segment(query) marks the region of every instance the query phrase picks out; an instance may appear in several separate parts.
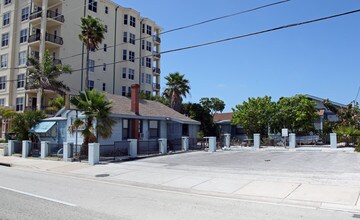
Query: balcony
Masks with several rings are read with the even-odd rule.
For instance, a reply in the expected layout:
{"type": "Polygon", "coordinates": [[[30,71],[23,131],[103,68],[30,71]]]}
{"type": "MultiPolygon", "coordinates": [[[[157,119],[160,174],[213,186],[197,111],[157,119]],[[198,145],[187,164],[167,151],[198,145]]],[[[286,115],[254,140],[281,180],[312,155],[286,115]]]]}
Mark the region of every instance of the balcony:
{"type": "Polygon", "coordinates": [[[38,18],[41,18],[42,16],[42,11],[35,11],[37,12],[32,12],[29,17],[30,20],[34,20],[38,18]]]}
{"type": "Polygon", "coordinates": [[[46,41],[54,43],[59,45],[63,45],[63,38],[56,35],[51,34],[47,33],[46,32],[45,39],[46,41]]]}
{"type": "MultiPolygon", "coordinates": [[[[46,16],[48,18],[47,27],[49,28],[57,26],[62,24],[66,21],[65,20],[64,16],[54,11],[48,10],[46,16]]],[[[30,15],[30,21],[36,21],[36,24],[32,24],[35,25],[40,25],[40,19],[38,19],[42,17],[42,11],[35,11],[37,12],[32,12],[30,15]]]]}
{"type": "MultiPolygon", "coordinates": [[[[50,49],[51,48],[52,48],[63,45],[63,38],[56,35],[51,34],[47,33],[46,32],[45,39],[46,43],[46,47],[50,49]]],[[[39,44],[39,43],[41,39],[41,35],[42,34],[38,33],[29,36],[28,42],[30,45],[39,44]]],[[[38,46],[40,45],[36,45],[38,46]]]]}
{"type": "Polygon", "coordinates": [[[41,35],[39,32],[38,34],[30,35],[28,39],[28,43],[32,43],[38,41],[40,41],[41,35]]]}
{"type": "Polygon", "coordinates": [[[154,83],[153,84],[153,90],[160,90],[160,84],[154,83]]]}
{"type": "Polygon", "coordinates": [[[47,12],[47,18],[50,18],[59,22],[64,23],[65,21],[65,20],[64,16],[56,12],[49,10],[47,12]]]}
{"type": "Polygon", "coordinates": [[[154,57],[158,59],[162,58],[161,57],[160,53],[159,53],[155,51],[154,50],[153,55],[154,57]]]}
{"type": "Polygon", "coordinates": [[[157,36],[153,36],[154,40],[154,42],[160,44],[161,42],[161,38],[157,36]]]}
{"type": "Polygon", "coordinates": [[[161,74],[161,69],[156,67],[153,67],[153,73],[156,74],[161,74]]]}

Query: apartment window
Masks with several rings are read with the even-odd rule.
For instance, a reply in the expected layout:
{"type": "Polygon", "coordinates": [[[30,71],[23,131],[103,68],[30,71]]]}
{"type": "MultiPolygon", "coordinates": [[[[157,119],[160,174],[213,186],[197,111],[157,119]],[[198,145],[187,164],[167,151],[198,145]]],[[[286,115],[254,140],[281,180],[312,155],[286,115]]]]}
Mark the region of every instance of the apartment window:
{"type": "Polygon", "coordinates": [[[128,77],[130,80],[134,80],[135,70],[130,68],[127,70],[129,70],[128,77]]]}
{"type": "Polygon", "coordinates": [[[3,107],[5,106],[5,100],[6,99],[2,98],[0,100],[0,106],[3,107]]]}
{"type": "Polygon", "coordinates": [[[25,86],[25,75],[23,74],[19,74],[17,77],[17,88],[24,88],[25,86]]]}
{"type": "Polygon", "coordinates": [[[145,73],[141,73],[141,83],[144,84],[145,80],[145,73]]]}
{"type": "Polygon", "coordinates": [[[20,98],[16,98],[16,111],[23,111],[24,103],[24,98],[22,97],[18,97],[20,98]]]}
{"type": "Polygon", "coordinates": [[[152,50],[152,43],[148,41],[146,41],[146,50],[151,52],[152,50]]]}
{"type": "Polygon", "coordinates": [[[3,16],[3,26],[9,25],[10,23],[10,12],[6,12],[8,13],[4,13],[3,16]]]}
{"type": "Polygon", "coordinates": [[[128,87],[128,91],[127,95],[130,96],[131,96],[131,87],[128,87]]]}
{"type": "Polygon", "coordinates": [[[145,48],[145,40],[142,40],[141,46],[143,51],[145,48]]]}
{"type": "Polygon", "coordinates": [[[4,33],[6,34],[2,34],[2,39],[1,46],[3,47],[8,46],[9,42],[9,33],[4,33]]]}
{"type": "Polygon", "coordinates": [[[132,16],[130,16],[130,26],[135,27],[136,27],[136,18],[132,16]]]}
{"type": "Polygon", "coordinates": [[[128,15],[126,14],[124,14],[124,25],[127,25],[128,23],[128,15]]]}
{"type": "Polygon", "coordinates": [[[141,57],[141,66],[145,66],[145,57],[141,57]]]}
{"type": "Polygon", "coordinates": [[[158,121],[149,121],[149,137],[152,138],[156,138],[160,135],[157,134],[159,134],[158,130],[159,131],[158,127],[159,129],[158,121]]]}
{"type": "Polygon", "coordinates": [[[4,0],[4,5],[7,5],[11,3],[11,0],[4,0]]]}
{"type": "Polygon", "coordinates": [[[145,91],[145,93],[147,96],[151,96],[151,92],[149,91],[145,91]]]}
{"type": "Polygon", "coordinates": [[[145,33],[145,24],[142,24],[142,33],[145,33]]]}
{"type": "Polygon", "coordinates": [[[22,29],[20,32],[20,43],[22,43],[27,42],[27,38],[28,30],[26,29],[22,29]]]}
{"type": "Polygon", "coordinates": [[[107,44],[104,44],[103,50],[105,51],[103,52],[107,52],[107,44]]]}
{"type": "Polygon", "coordinates": [[[126,61],[127,59],[127,50],[123,50],[123,60],[126,61]]]}
{"type": "Polygon", "coordinates": [[[95,61],[90,59],[89,58],[88,68],[90,72],[95,72],[95,61]]]}
{"type": "Polygon", "coordinates": [[[131,51],[129,51],[129,59],[131,62],[135,62],[135,52],[131,51]]]}
{"type": "Polygon", "coordinates": [[[92,80],[88,80],[88,88],[89,90],[93,90],[94,88],[94,81],[92,80]]]}
{"type": "Polygon", "coordinates": [[[126,96],[126,86],[122,86],[122,96],[126,96]]]}
{"type": "Polygon", "coordinates": [[[88,9],[94,12],[97,12],[97,1],[93,0],[89,0],[88,9]]]}
{"type": "Polygon", "coordinates": [[[146,58],[146,67],[151,68],[151,58],[146,58]]]}
{"type": "Polygon", "coordinates": [[[105,6],[105,13],[108,14],[108,8],[109,7],[105,6]]]}
{"type": "Polygon", "coordinates": [[[6,88],[6,76],[2,76],[1,78],[0,76],[0,90],[5,90],[6,88]]]}
{"type": "Polygon", "coordinates": [[[128,42],[127,37],[128,33],[127,35],[127,32],[124,32],[123,35],[123,42],[126,43],[128,42]]]}
{"type": "Polygon", "coordinates": [[[122,69],[122,78],[126,78],[127,69],[125,67],[123,68],[122,69]]]}
{"type": "Polygon", "coordinates": [[[129,43],[133,44],[134,46],[135,44],[135,38],[136,38],[135,34],[130,33],[129,36],[129,43]]]}
{"type": "Polygon", "coordinates": [[[124,137],[121,137],[125,140],[129,138],[129,120],[127,119],[123,119],[123,124],[122,128],[123,126],[122,135],[124,137]]]}
{"type": "Polygon", "coordinates": [[[27,59],[27,53],[26,51],[23,51],[19,52],[19,63],[18,61],[19,66],[24,65],[26,65],[27,59]]]}
{"type": "Polygon", "coordinates": [[[3,68],[7,68],[8,60],[8,55],[6,54],[3,55],[2,54],[0,58],[1,62],[0,67],[3,68]]]}
{"type": "Polygon", "coordinates": [[[108,26],[106,25],[104,25],[105,32],[107,33],[108,31],[108,26]]]}
{"type": "Polygon", "coordinates": [[[146,82],[147,84],[151,84],[151,74],[146,74],[146,82]]]}
{"type": "Polygon", "coordinates": [[[106,83],[103,83],[102,88],[103,91],[106,91],[106,83]]]}
{"type": "Polygon", "coordinates": [[[148,35],[152,35],[152,26],[147,25],[147,30],[146,31],[148,35]]]}
{"type": "Polygon", "coordinates": [[[22,9],[21,14],[21,21],[23,21],[28,20],[29,16],[29,7],[26,7],[22,9]]]}

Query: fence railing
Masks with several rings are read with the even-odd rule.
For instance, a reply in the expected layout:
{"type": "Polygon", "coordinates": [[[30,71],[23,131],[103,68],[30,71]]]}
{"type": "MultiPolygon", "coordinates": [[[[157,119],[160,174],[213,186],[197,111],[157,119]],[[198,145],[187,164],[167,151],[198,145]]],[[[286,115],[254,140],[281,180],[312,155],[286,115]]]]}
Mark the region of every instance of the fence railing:
{"type": "Polygon", "coordinates": [[[48,144],[49,156],[54,157],[62,157],[63,155],[63,144],[54,143],[50,143],[48,144]]]}
{"type": "Polygon", "coordinates": [[[169,151],[173,151],[174,152],[183,150],[182,149],[182,139],[171,139],[173,140],[168,140],[169,151]]]}
{"type": "Polygon", "coordinates": [[[106,145],[100,145],[100,159],[101,161],[108,160],[115,160],[120,157],[128,156],[129,155],[130,141],[117,141],[119,142],[114,142],[114,144],[106,145]]]}
{"type": "Polygon", "coordinates": [[[138,155],[144,155],[159,154],[159,147],[158,140],[139,140],[138,143],[138,147],[137,151],[138,155]]]}

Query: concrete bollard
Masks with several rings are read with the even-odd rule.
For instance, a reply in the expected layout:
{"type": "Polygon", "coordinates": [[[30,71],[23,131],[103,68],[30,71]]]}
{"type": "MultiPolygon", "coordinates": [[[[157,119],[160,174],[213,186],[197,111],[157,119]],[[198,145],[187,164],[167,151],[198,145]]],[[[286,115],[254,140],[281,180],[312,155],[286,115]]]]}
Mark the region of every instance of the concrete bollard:
{"type": "Polygon", "coordinates": [[[129,152],[130,159],[131,158],[136,158],[137,156],[137,148],[138,140],[136,139],[131,139],[127,140],[130,141],[129,152]]]}
{"type": "Polygon", "coordinates": [[[230,136],[232,135],[228,134],[224,134],[224,146],[227,148],[231,147],[230,146],[230,136]]]}
{"type": "Polygon", "coordinates": [[[255,149],[259,149],[260,147],[260,134],[255,134],[253,135],[254,143],[254,147],[255,149]]]}
{"type": "Polygon", "coordinates": [[[292,134],[289,134],[289,148],[294,149],[295,149],[296,145],[296,135],[294,133],[290,133],[292,134]]]}
{"type": "Polygon", "coordinates": [[[8,151],[7,155],[10,156],[12,156],[14,154],[15,148],[15,140],[9,140],[8,143],[8,151]]]}
{"type": "Polygon", "coordinates": [[[182,137],[182,150],[184,151],[188,151],[189,149],[189,137],[182,137]]]}
{"type": "Polygon", "coordinates": [[[93,166],[96,164],[98,164],[100,160],[100,147],[99,143],[89,143],[88,154],[88,163],[93,166]]]}
{"type": "Polygon", "coordinates": [[[63,160],[67,162],[71,162],[72,150],[73,143],[68,142],[64,142],[63,145],[63,160]]]}
{"type": "Polygon", "coordinates": [[[47,141],[42,141],[41,144],[41,159],[42,159],[46,158],[49,154],[49,145],[48,147],[49,142],[47,141]]]}
{"type": "Polygon", "coordinates": [[[22,156],[23,158],[27,158],[29,156],[30,148],[31,141],[22,141],[22,156]]]}
{"type": "Polygon", "coordinates": [[[167,139],[163,138],[159,139],[158,138],[159,146],[159,152],[162,154],[167,154],[167,139]]]}
{"type": "Polygon", "coordinates": [[[8,145],[5,145],[3,149],[3,156],[8,156],[8,145]]]}
{"type": "Polygon", "coordinates": [[[209,152],[216,152],[217,147],[216,146],[216,137],[208,137],[209,147],[209,152]]]}
{"type": "Polygon", "coordinates": [[[335,133],[330,133],[330,143],[331,149],[337,149],[337,134],[335,133]]]}

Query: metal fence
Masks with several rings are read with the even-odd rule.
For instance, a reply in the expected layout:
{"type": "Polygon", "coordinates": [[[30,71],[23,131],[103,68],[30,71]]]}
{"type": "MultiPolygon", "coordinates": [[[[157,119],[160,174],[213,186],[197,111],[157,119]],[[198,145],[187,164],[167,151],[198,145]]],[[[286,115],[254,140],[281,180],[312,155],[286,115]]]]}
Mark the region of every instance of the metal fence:
{"type": "Polygon", "coordinates": [[[193,138],[189,138],[189,150],[204,150],[207,146],[208,148],[208,144],[206,140],[207,139],[201,138],[202,139],[193,138]]]}
{"type": "Polygon", "coordinates": [[[100,145],[100,159],[101,161],[110,160],[115,160],[120,157],[124,157],[129,155],[130,141],[117,141],[119,142],[114,142],[114,144],[106,145],[100,145]]]}
{"type": "Polygon", "coordinates": [[[31,142],[29,148],[29,155],[27,156],[34,157],[40,157],[41,151],[41,143],[39,142],[31,142]]]}
{"type": "Polygon", "coordinates": [[[22,142],[20,141],[14,141],[14,154],[22,154],[22,142]]]}
{"type": "Polygon", "coordinates": [[[182,140],[181,138],[179,139],[168,140],[169,151],[173,151],[174,152],[183,150],[182,149],[182,140]]]}
{"type": "Polygon", "coordinates": [[[49,152],[49,156],[54,157],[62,157],[63,155],[63,144],[53,143],[49,143],[48,146],[49,152]]]}
{"type": "Polygon", "coordinates": [[[159,154],[159,145],[157,140],[139,140],[138,143],[138,147],[137,151],[138,155],[144,155],[159,154]]]}

